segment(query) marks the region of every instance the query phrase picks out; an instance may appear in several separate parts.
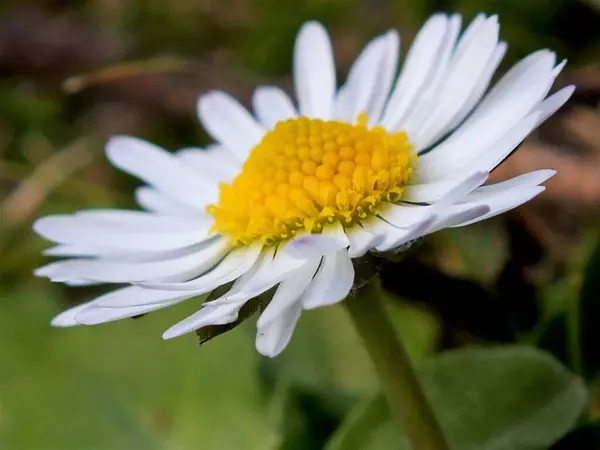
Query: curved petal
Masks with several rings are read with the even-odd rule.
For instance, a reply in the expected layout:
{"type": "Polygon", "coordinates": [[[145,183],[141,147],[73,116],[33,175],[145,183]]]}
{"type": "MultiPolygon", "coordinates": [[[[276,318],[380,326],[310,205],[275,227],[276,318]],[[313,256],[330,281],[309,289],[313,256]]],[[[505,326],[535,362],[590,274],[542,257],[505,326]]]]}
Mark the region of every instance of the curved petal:
{"type": "Polygon", "coordinates": [[[558,91],[552,95],[548,97],[539,105],[538,110],[540,111],[541,115],[538,121],[538,126],[551,116],[553,114],[569,100],[575,89],[575,86],[571,85],[563,88],[558,91]]]}
{"type": "Polygon", "coordinates": [[[241,169],[241,164],[226,152],[223,147],[219,147],[208,150],[203,150],[199,148],[189,147],[178,150],[175,154],[176,158],[198,172],[198,176],[216,183],[231,181],[234,177],[238,175],[241,169]]]}
{"type": "Polygon", "coordinates": [[[336,87],[336,78],[331,41],[325,28],[317,22],[312,21],[304,24],[298,34],[295,45],[293,60],[293,74],[300,115],[312,118],[319,118],[327,120],[332,117],[334,99],[336,87]]]}
{"type": "Polygon", "coordinates": [[[232,151],[238,160],[243,162],[252,148],[259,143],[264,135],[265,131],[243,106],[228,94],[220,91],[212,91],[199,97],[197,107],[200,120],[207,131],[214,139],[232,151]]]}
{"type": "Polygon", "coordinates": [[[185,297],[181,297],[160,303],[149,304],[141,306],[137,306],[118,308],[114,308],[98,306],[93,305],[78,313],[75,318],[77,322],[83,325],[95,325],[114,321],[129,318],[171,306],[192,297],[191,295],[185,297]]]}
{"type": "Polygon", "coordinates": [[[79,324],[88,325],[92,325],[134,316],[170,306],[174,304],[195,296],[195,293],[186,293],[185,297],[180,294],[175,296],[173,292],[150,291],[137,287],[127,287],[112,291],[107,293],[93,300],[71,308],[59,314],[52,320],[51,325],[59,327],[74,326],[79,324]],[[121,304],[127,303],[126,299],[137,296],[150,297],[155,303],[132,307],[111,308],[109,307],[102,307],[101,304],[104,300],[110,297],[121,300],[121,304]]]}
{"type": "Polygon", "coordinates": [[[199,275],[210,269],[222,259],[230,249],[230,244],[224,239],[218,239],[199,249],[193,249],[173,258],[146,262],[127,262],[104,260],[72,260],[59,262],[60,267],[52,271],[50,278],[54,281],[63,281],[64,276],[68,279],[79,278],[95,281],[101,281],[109,283],[130,283],[148,281],[183,281],[199,275]]]}
{"type": "Polygon", "coordinates": [[[545,186],[534,186],[532,187],[528,187],[510,190],[505,192],[501,192],[492,197],[487,199],[485,203],[490,207],[490,211],[488,213],[476,218],[452,225],[454,227],[459,227],[473,224],[488,219],[517,207],[538,195],[545,190],[545,186]]]}
{"type": "Polygon", "coordinates": [[[345,84],[341,87],[336,98],[335,111],[335,118],[353,123],[359,113],[365,112],[371,124],[378,123],[384,103],[388,96],[396,69],[399,51],[399,37],[396,32],[391,31],[386,34],[372,40],[365,48],[351,67],[345,84]]]}
{"type": "Polygon", "coordinates": [[[461,201],[466,202],[471,202],[478,201],[485,202],[488,198],[492,197],[498,193],[517,188],[538,186],[549,179],[557,173],[555,170],[549,169],[543,169],[524,174],[505,181],[480,187],[469,194],[461,201]]]}
{"type": "MultiPolygon", "coordinates": [[[[264,272],[270,272],[274,267],[274,248],[268,248],[263,251],[259,260],[249,271],[236,280],[232,288],[226,293],[220,297],[204,304],[200,310],[171,327],[163,333],[163,339],[170,339],[206,326],[213,325],[221,325],[233,322],[237,320],[239,311],[249,299],[264,292],[262,289],[260,292],[249,291],[244,288],[258,277],[264,276],[264,272]]],[[[266,286],[264,290],[268,289],[273,286],[266,286]]]]}
{"type": "Polygon", "coordinates": [[[290,341],[291,337],[301,313],[301,304],[298,302],[279,315],[277,319],[258,329],[256,340],[256,349],[263,355],[271,358],[280,354],[290,341]]]}
{"type": "MultiPolygon", "coordinates": [[[[492,78],[503,59],[507,50],[507,44],[504,42],[499,42],[484,70],[481,74],[476,84],[472,89],[466,101],[449,124],[445,128],[443,133],[449,132],[462,122],[478,103],[481,99],[486,91],[492,79],[492,78]]],[[[424,148],[434,142],[431,138],[430,141],[422,143],[424,148]]]]}
{"type": "Polygon", "coordinates": [[[190,290],[207,292],[211,291],[224,284],[231,282],[246,273],[252,268],[259,258],[263,245],[259,242],[246,247],[237,248],[232,251],[217,265],[212,270],[197,278],[188,281],[177,283],[141,283],[142,286],[151,289],[183,291],[190,290]]]}
{"type": "Polygon", "coordinates": [[[177,200],[193,207],[204,205],[217,198],[218,192],[218,186],[208,180],[204,180],[169,153],[157,146],[136,138],[125,136],[116,136],[109,139],[106,145],[106,155],[112,164],[126,172],[137,177],[177,200]]]}
{"type": "Polygon", "coordinates": [[[361,226],[356,225],[347,230],[347,236],[350,242],[348,250],[348,254],[350,258],[357,258],[365,255],[370,250],[374,248],[381,243],[382,237],[370,233],[361,226]]]}
{"type": "Polygon", "coordinates": [[[498,41],[499,25],[495,15],[484,22],[472,40],[466,45],[462,54],[458,54],[453,57],[444,78],[441,90],[435,107],[430,110],[430,116],[424,120],[415,134],[414,141],[418,149],[432,144],[446,131],[447,127],[462,110],[463,106],[468,102],[471,91],[477,86],[479,80],[488,67],[496,49],[498,41]]]}
{"type": "Polygon", "coordinates": [[[82,325],[76,321],[75,322],[75,317],[82,311],[93,303],[93,301],[90,301],[71,308],[66,310],[62,312],[56,316],[51,320],[51,325],[55,327],[68,327],[82,325]]]}
{"type": "Polygon", "coordinates": [[[324,227],[320,234],[313,234],[307,233],[299,235],[288,243],[283,250],[291,256],[301,259],[308,259],[323,255],[349,246],[349,241],[341,225],[338,222],[324,227]]]}
{"type": "Polygon", "coordinates": [[[262,313],[258,320],[257,325],[259,329],[272,322],[281,314],[295,303],[302,295],[307,288],[319,266],[322,258],[318,258],[309,260],[287,278],[281,282],[269,304],[262,313]]]}
{"type": "Polygon", "coordinates": [[[458,204],[448,208],[439,214],[440,216],[425,233],[429,234],[449,227],[453,227],[465,222],[475,220],[482,217],[490,212],[490,207],[486,204],[458,204]]]}
{"type": "Polygon", "coordinates": [[[128,251],[161,251],[187,247],[204,241],[210,237],[210,224],[203,221],[192,221],[188,218],[176,218],[169,222],[163,219],[172,219],[161,216],[138,218],[143,220],[135,220],[133,214],[131,219],[113,223],[88,217],[73,215],[55,215],[41,218],[34,223],[33,227],[36,232],[47,239],[63,244],[70,244],[93,248],[109,248],[128,251]]]}
{"type": "Polygon", "coordinates": [[[197,205],[197,209],[191,206],[180,202],[157,190],[149,186],[141,186],[135,190],[134,195],[135,199],[139,206],[148,211],[162,214],[175,215],[183,215],[181,216],[204,214],[202,208],[202,204],[197,205]]]}
{"type": "Polygon", "coordinates": [[[382,118],[381,124],[388,130],[395,130],[402,121],[424,88],[428,85],[434,73],[439,54],[445,35],[449,19],[444,14],[435,14],[427,21],[419,31],[407,55],[404,65],[388,102],[382,118]]]}
{"type": "Polygon", "coordinates": [[[263,125],[268,129],[273,128],[277,122],[288,119],[297,117],[298,114],[289,96],[280,88],[273,86],[263,86],[256,89],[253,96],[253,106],[255,114],[263,125]]]}
{"type": "Polygon", "coordinates": [[[239,310],[245,304],[247,300],[241,302],[235,303],[234,302],[212,305],[213,302],[206,302],[200,310],[174,325],[168,329],[163,333],[162,338],[166,340],[171,339],[196,330],[206,326],[219,325],[223,325],[234,322],[238,317],[239,310]]]}
{"type": "Polygon", "coordinates": [[[419,159],[419,176],[421,181],[426,181],[447,178],[469,161],[473,161],[485,154],[489,146],[500,139],[539,105],[554,80],[553,69],[555,57],[553,53],[541,51],[537,56],[528,58],[528,64],[519,65],[517,69],[509,72],[498,84],[488,95],[467,121],[451,136],[419,159]],[[502,81],[510,78],[511,82],[502,81]]]}
{"type": "MultiPolygon", "coordinates": [[[[432,73],[430,82],[424,87],[423,91],[416,100],[414,106],[407,114],[406,119],[396,125],[407,132],[416,148],[419,149],[419,142],[415,139],[417,132],[424,123],[431,119],[439,103],[439,97],[450,70],[451,57],[456,56],[456,46],[461,24],[461,15],[453,15],[449,20],[439,52],[438,60],[432,73]]],[[[459,45],[464,41],[461,39],[459,45]]]]}
{"type": "Polygon", "coordinates": [[[402,201],[418,203],[435,203],[443,200],[449,204],[459,201],[461,197],[466,195],[483,184],[487,179],[490,173],[483,171],[479,171],[474,169],[469,172],[465,171],[458,174],[455,178],[432,183],[406,186],[403,192],[402,201]]]}
{"type": "Polygon", "coordinates": [[[344,249],[332,254],[325,255],[319,269],[303,295],[301,301],[304,309],[310,309],[333,304],[340,302],[348,296],[353,285],[355,273],[353,265],[347,250],[344,249]]]}

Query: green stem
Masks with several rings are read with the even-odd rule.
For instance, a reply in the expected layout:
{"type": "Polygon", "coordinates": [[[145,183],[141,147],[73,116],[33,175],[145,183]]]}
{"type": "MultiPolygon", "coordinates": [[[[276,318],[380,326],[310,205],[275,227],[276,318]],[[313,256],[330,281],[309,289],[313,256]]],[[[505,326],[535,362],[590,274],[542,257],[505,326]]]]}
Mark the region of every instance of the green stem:
{"type": "Polygon", "coordinates": [[[414,450],[448,450],[448,445],[436,418],[428,403],[403,344],[399,339],[392,324],[387,315],[379,287],[379,281],[375,280],[371,283],[346,299],[344,304],[372,360],[391,410],[403,427],[414,450]]]}

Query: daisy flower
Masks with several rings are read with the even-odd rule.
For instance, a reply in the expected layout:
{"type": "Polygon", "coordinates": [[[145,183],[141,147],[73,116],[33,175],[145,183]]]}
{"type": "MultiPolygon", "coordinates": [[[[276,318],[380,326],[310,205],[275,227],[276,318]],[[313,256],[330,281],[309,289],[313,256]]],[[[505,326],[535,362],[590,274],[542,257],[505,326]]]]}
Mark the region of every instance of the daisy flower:
{"type": "Polygon", "coordinates": [[[419,31],[397,75],[400,36],[393,30],[370,41],[351,67],[344,83],[338,89],[332,47],[327,31],[317,22],[304,23],[296,39],[293,58],[296,104],[279,87],[257,87],[253,97],[253,114],[224,92],[208,92],[198,99],[199,120],[216,143],[205,149],[187,148],[171,153],[142,140],[124,136],[110,138],[105,150],[112,165],[146,182],[134,194],[143,211],[119,210],[89,210],[40,218],[34,225],[35,232],[58,244],[44,253],[67,258],[39,268],[35,274],[73,286],[108,283],[126,285],[58,315],[51,323],[56,326],[91,325],[137,316],[207,294],[226,285],[224,294],[203,304],[200,310],[171,327],[162,335],[166,340],[207,326],[233,323],[246,302],[268,291],[273,295],[257,321],[256,347],[260,353],[273,357],[285,348],[302,311],[343,301],[352,289],[355,274],[352,260],[371,252],[393,252],[404,248],[414,240],[441,229],[469,225],[519,206],[545,190],[541,184],[555,173],[551,170],[539,170],[496,184],[484,185],[489,173],[514,150],[527,135],[568,100],[574,87],[567,87],[548,97],[552,85],[563,66],[548,49],[534,52],[513,66],[492,88],[487,88],[508,47],[499,38],[498,17],[477,16],[461,34],[461,16],[438,14],[431,17],[419,31]]]}

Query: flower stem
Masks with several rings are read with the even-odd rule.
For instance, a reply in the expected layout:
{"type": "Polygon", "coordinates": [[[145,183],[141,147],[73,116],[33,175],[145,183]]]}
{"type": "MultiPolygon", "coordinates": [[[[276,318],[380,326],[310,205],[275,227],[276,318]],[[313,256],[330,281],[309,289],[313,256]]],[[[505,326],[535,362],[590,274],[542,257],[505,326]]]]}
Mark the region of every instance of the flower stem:
{"type": "Polygon", "coordinates": [[[391,410],[404,429],[414,450],[448,450],[448,445],[437,420],[427,400],[412,366],[405,348],[386,313],[378,279],[346,298],[344,304],[372,360],[391,410]]]}

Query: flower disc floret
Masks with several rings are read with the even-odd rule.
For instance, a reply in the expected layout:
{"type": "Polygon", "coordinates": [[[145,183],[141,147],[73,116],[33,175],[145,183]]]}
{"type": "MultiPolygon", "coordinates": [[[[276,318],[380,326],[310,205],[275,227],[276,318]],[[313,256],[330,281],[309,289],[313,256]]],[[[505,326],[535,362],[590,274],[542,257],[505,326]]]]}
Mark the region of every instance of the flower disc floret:
{"type": "Polygon", "coordinates": [[[213,231],[230,236],[236,245],[246,245],[259,239],[268,246],[292,238],[301,230],[312,233],[319,233],[325,224],[339,221],[344,228],[348,228],[375,214],[380,203],[398,201],[413,169],[416,156],[405,132],[390,133],[380,126],[368,128],[366,115],[361,114],[356,124],[332,120],[328,121],[303,117],[278,122],[251,151],[238,176],[230,183],[221,183],[219,202],[208,206],[207,210],[214,218],[213,231]]]}

